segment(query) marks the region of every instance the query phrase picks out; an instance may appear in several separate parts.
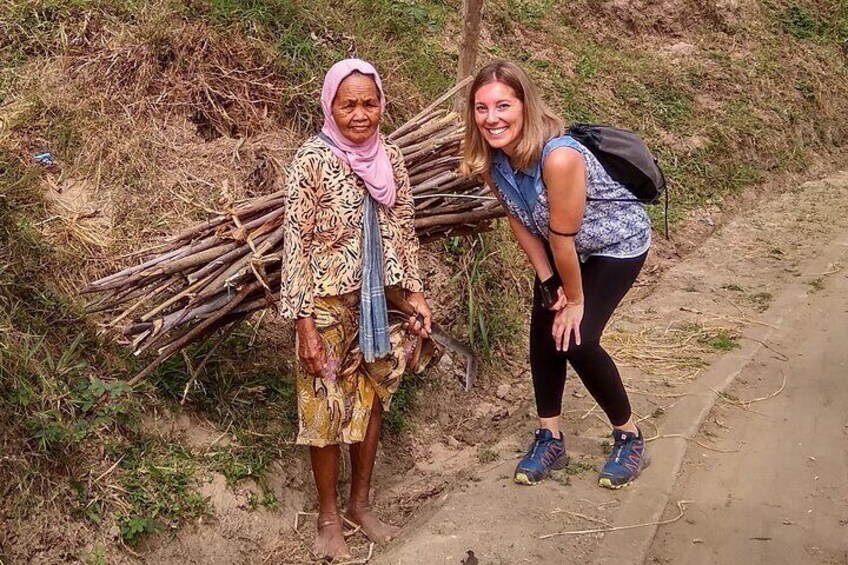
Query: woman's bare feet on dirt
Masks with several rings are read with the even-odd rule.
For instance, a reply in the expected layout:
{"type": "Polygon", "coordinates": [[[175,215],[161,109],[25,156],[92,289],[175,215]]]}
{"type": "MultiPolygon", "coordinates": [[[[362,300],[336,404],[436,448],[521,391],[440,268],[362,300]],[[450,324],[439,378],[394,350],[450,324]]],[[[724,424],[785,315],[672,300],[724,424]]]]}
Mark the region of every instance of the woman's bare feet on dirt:
{"type": "Polygon", "coordinates": [[[348,559],[352,556],[344,537],[341,517],[338,515],[327,515],[325,516],[319,516],[317,523],[317,531],[312,550],[315,557],[332,560],[343,559],[348,559]]]}
{"type": "Polygon", "coordinates": [[[345,515],[348,520],[360,526],[364,534],[373,542],[379,544],[388,542],[395,538],[401,532],[400,528],[383,522],[375,514],[369,507],[361,506],[349,508],[345,515]]]}

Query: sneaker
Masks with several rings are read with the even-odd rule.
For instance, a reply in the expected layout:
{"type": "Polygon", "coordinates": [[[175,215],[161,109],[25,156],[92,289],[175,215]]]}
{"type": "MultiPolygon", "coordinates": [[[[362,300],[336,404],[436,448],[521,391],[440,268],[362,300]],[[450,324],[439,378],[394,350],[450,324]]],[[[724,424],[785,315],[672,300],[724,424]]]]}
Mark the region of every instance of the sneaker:
{"type": "Polygon", "coordinates": [[[641,433],[637,435],[615,429],[612,434],[614,442],[610,455],[599,476],[599,486],[614,489],[618,489],[628,485],[637,478],[643,469],[649,465],[650,461],[646,451],[646,445],[641,433]]]}
{"type": "Polygon", "coordinates": [[[514,479],[517,484],[534,485],[545,479],[551,470],[557,470],[566,467],[569,462],[561,432],[559,439],[555,439],[549,429],[536,429],[535,434],[535,440],[529,448],[527,453],[518,464],[514,473],[514,479]]]}

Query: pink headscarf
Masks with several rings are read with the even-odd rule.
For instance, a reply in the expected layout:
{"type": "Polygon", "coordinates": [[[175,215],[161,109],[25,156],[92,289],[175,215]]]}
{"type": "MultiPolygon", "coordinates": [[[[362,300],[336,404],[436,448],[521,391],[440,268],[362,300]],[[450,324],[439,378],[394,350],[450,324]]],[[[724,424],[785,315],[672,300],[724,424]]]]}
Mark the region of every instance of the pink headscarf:
{"type": "Polygon", "coordinates": [[[333,153],[350,165],[351,169],[364,181],[371,196],[378,202],[388,207],[392,207],[396,199],[396,185],[391,164],[378,132],[362,144],[354,144],[342,134],[332,114],[332,104],[341,82],[352,73],[356,71],[372,77],[376,84],[380,97],[381,107],[385,111],[385,97],[379,75],[372,65],[360,59],[347,59],[336,63],[328,71],[324,80],[321,97],[321,103],[324,116],[323,133],[335,143],[336,147],[330,146],[333,153]]]}

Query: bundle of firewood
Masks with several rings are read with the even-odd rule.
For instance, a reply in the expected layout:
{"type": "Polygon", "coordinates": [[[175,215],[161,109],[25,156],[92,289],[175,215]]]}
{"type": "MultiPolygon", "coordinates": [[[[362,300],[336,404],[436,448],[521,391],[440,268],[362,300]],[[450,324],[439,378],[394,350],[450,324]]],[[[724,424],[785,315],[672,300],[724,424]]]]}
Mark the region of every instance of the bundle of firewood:
{"type": "MultiPolygon", "coordinates": [[[[101,295],[87,307],[89,312],[109,312],[113,316],[106,326],[114,331],[138,353],[153,351],[157,356],[132,381],[144,378],[170,356],[224,328],[232,327],[256,311],[274,305],[280,294],[284,207],[284,192],[280,191],[229,208],[216,217],[173,236],[168,242],[140,255],[148,259],[139,264],[90,283],[82,292],[101,295]]],[[[415,227],[420,237],[430,239],[450,234],[478,230],[482,223],[502,215],[499,204],[479,181],[462,177],[458,171],[464,127],[457,113],[441,108],[467,81],[459,84],[390,135],[402,150],[409,172],[416,209],[415,227]]]]}

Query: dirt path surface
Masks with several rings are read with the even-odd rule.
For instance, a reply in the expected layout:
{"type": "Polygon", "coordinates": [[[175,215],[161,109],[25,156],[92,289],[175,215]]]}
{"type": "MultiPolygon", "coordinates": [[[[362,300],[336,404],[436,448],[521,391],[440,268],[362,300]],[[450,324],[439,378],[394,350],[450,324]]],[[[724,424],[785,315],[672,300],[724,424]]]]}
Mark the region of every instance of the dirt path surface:
{"type": "MultiPolygon", "coordinates": [[[[418,488],[440,473],[450,484],[417,511],[396,543],[378,552],[373,562],[381,565],[459,563],[471,549],[482,564],[642,563],[657,526],[647,526],[610,533],[571,534],[566,532],[647,524],[678,515],[675,501],[683,497],[675,482],[688,446],[703,444],[697,454],[704,476],[711,476],[721,457],[747,460],[746,453],[720,454],[715,451],[739,447],[722,437],[694,436],[718,400],[717,393],[731,385],[751,363],[774,356],[787,362],[781,348],[794,352],[800,336],[789,320],[816,321],[823,308],[835,312],[835,328],[844,317],[845,302],[807,306],[808,299],[831,294],[829,277],[844,277],[842,266],[848,243],[848,173],[809,183],[767,201],[759,198],[749,210],[718,230],[702,247],[663,274],[655,284],[634,291],[613,322],[604,340],[622,368],[642,430],[651,441],[654,463],[638,482],[623,491],[608,491],[596,487],[596,471],[604,460],[603,448],[610,429],[576,378],[569,378],[563,415],[567,446],[574,463],[536,488],[513,485],[511,471],[531,436],[535,418],[527,374],[517,374],[512,386],[511,426],[491,439],[484,451],[450,443],[435,447],[395,489],[418,488]]],[[[747,481],[763,494],[783,489],[783,510],[775,523],[786,529],[784,519],[800,524],[800,516],[812,507],[808,498],[816,491],[823,505],[830,496],[831,529],[822,529],[821,540],[806,545],[833,552],[840,533],[847,535],[835,514],[846,493],[826,490],[845,478],[845,421],[826,423],[820,410],[822,389],[800,392],[801,379],[770,402],[789,402],[803,417],[792,417],[782,425],[797,426],[808,443],[814,436],[815,453],[783,443],[778,451],[762,445],[756,449],[782,462],[788,446],[803,451],[800,464],[808,475],[821,467],[817,487],[784,489],[784,483],[799,479],[801,469],[792,467],[769,476],[751,470],[744,478],[733,465],[715,473],[747,481]],[[829,451],[841,460],[841,467],[823,455],[829,451]]],[[[763,369],[769,379],[743,376],[728,394],[747,399],[763,396],[781,386],[780,378],[763,369]]],[[[668,554],[662,548],[650,550],[659,563],[698,563],[677,557],[675,543],[690,544],[695,535],[685,534],[685,542],[671,541],[668,554]]],[[[749,431],[726,423],[750,446],[760,443],[771,418],[749,431]]],[[[738,517],[758,532],[745,538],[777,536],[765,524],[766,514],[752,506],[750,512],[762,514],[759,530],[751,518],[738,517]]],[[[717,524],[724,519],[704,508],[695,524],[717,524]]],[[[844,393],[831,396],[833,409],[843,420],[844,393]]],[[[724,505],[730,485],[714,482],[714,490],[724,505]]],[[[747,420],[753,413],[729,406],[747,420]]],[[[836,365],[829,379],[835,379],[844,368],[836,365]]],[[[738,563],[718,555],[714,563],[738,563]]],[[[817,364],[811,349],[804,361],[817,364]]],[[[710,537],[721,539],[720,529],[712,529],[710,537]]],[[[821,335],[810,333],[805,339],[820,340],[821,335]]],[[[770,413],[786,411],[777,404],[770,413]]],[[[771,563],[810,562],[802,559],[771,563]]],[[[797,366],[801,376],[811,370],[797,366]]],[[[686,511],[694,516],[695,504],[686,511]]]]}
{"type": "MultiPolygon", "coordinates": [[[[848,564],[848,388],[845,381],[848,368],[848,276],[842,270],[825,279],[808,298],[808,303],[797,311],[773,345],[788,356],[784,358],[766,349],[752,360],[726,394],[731,399],[771,398],[750,405],[720,402],[709,415],[698,439],[735,452],[722,454],[693,445],[688,452],[680,479],[671,499],[692,501],[684,519],[660,529],[649,554],[648,563],[724,564],[728,563],[769,564],[794,564],[807,563],[848,564]]],[[[848,232],[836,244],[848,246],[848,232]]]]}

